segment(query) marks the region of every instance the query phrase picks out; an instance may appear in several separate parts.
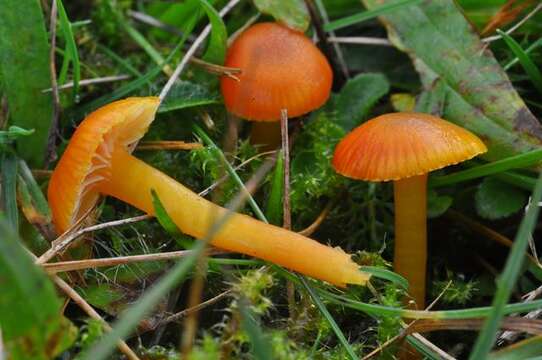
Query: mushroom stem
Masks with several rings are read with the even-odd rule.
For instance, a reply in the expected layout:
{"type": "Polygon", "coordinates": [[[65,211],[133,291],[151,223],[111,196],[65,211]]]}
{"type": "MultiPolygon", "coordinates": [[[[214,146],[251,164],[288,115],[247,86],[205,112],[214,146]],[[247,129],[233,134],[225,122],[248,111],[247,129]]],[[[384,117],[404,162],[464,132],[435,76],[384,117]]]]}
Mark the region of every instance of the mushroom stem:
{"type": "MultiPolygon", "coordinates": [[[[245,254],[269,261],[309,276],[340,286],[348,284],[364,284],[368,279],[368,275],[360,271],[349,255],[338,248],[329,247],[291,231],[267,224],[242,214],[234,214],[211,241],[212,245],[227,250],[245,254]]],[[[117,149],[113,152],[107,180],[98,184],[98,190],[128,203],[149,214],[154,216],[154,208],[152,202],[151,189],[155,190],[169,215],[182,232],[198,238],[204,237],[215,220],[228,211],[199,196],[173,179],[136,158],[123,149],[117,149]]]]}
{"type": "Polygon", "coordinates": [[[259,147],[259,151],[263,152],[267,151],[274,150],[280,146],[281,142],[281,128],[280,121],[267,122],[265,121],[258,121],[253,123],[251,127],[250,143],[259,147]]]}
{"type": "Polygon", "coordinates": [[[394,181],[394,188],[395,214],[395,235],[394,268],[397,273],[405,277],[409,282],[409,293],[415,301],[418,309],[423,309],[425,301],[426,268],[427,256],[427,238],[426,223],[427,201],[426,194],[427,174],[425,174],[394,181]]]}

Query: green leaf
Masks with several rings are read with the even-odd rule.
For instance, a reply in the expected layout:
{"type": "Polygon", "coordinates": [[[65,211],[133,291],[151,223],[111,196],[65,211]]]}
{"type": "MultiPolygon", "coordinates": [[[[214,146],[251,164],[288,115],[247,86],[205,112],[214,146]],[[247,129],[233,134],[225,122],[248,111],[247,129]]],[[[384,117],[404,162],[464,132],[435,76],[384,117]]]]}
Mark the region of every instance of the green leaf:
{"type": "Polygon", "coordinates": [[[423,0],[398,0],[393,2],[382,5],[366,11],[330,22],[324,26],[324,30],[329,32],[336,30],[355,24],[372,19],[372,18],[395,11],[401,10],[406,6],[417,4],[423,0]]]}
{"type": "Polygon", "coordinates": [[[359,270],[371,274],[373,277],[382,279],[387,280],[401,287],[406,290],[408,290],[409,286],[408,282],[405,278],[400,275],[396,273],[380,267],[372,266],[360,266],[359,270]]]}
{"type": "Polygon", "coordinates": [[[505,307],[517,282],[524,261],[529,239],[531,237],[537,223],[538,215],[540,210],[539,203],[542,199],[542,175],[540,175],[532,195],[532,199],[529,207],[520,225],[509,254],[503,271],[497,280],[497,289],[492,304],[491,311],[482,328],[472,351],[468,359],[485,359],[490,351],[493,344],[502,319],[505,314],[505,307]]]}
{"type": "Polygon", "coordinates": [[[430,189],[428,192],[428,197],[427,214],[428,218],[435,218],[440,216],[447,211],[450,206],[452,205],[453,201],[453,197],[449,196],[445,196],[440,195],[434,190],[430,189]]]}
{"type": "Polygon", "coordinates": [[[22,136],[28,136],[33,134],[34,130],[33,129],[29,130],[16,126],[10,126],[7,131],[3,130],[0,131],[0,144],[7,144],[18,138],[22,136]]]}
{"type": "Polygon", "coordinates": [[[74,37],[71,24],[69,20],[63,4],[62,0],[58,0],[57,4],[58,6],[58,12],[60,27],[63,33],[66,46],[66,56],[68,56],[73,63],[73,96],[74,102],[78,102],[78,93],[80,77],[80,64],[78,52],[76,43],[74,37]]]}
{"type": "Polygon", "coordinates": [[[487,219],[494,220],[509,216],[517,212],[525,206],[528,198],[524,192],[501,181],[493,177],[488,177],[480,184],[475,195],[475,199],[476,209],[479,215],[487,219]]]}
{"type": "Polygon", "coordinates": [[[361,74],[351,79],[346,83],[337,97],[336,105],[337,117],[337,123],[343,127],[345,131],[349,131],[360,124],[367,116],[369,112],[378,100],[388,93],[390,86],[388,81],[383,74],[373,73],[361,74]]]}
{"type": "Polygon", "coordinates": [[[203,60],[220,65],[224,64],[227,47],[227,40],[228,36],[226,27],[222,19],[216,10],[205,0],[198,0],[205,11],[208,17],[212,27],[210,38],[205,54],[203,56],[203,60]]]}
{"type": "MultiPolygon", "coordinates": [[[[396,46],[410,55],[420,75],[425,89],[430,91],[437,86],[444,86],[446,90],[446,98],[442,114],[445,119],[452,121],[472,131],[483,138],[490,151],[484,156],[488,159],[495,160],[534,149],[541,145],[542,127],[526,106],[513,87],[506,75],[485,44],[481,42],[472,26],[465,18],[462,12],[454,0],[428,0],[417,5],[404,7],[399,11],[387,13],[381,19],[387,27],[390,39],[396,46]]],[[[377,9],[382,3],[377,0],[363,0],[369,9],[377,9]]]]}
{"type": "Polygon", "coordinates": [[[35,265],[30,257],[21,246],[21,241],[7,224],[0,217],[0,231],[2,235],[0,243],[0,282],[2,289],[0,296],[0,321],[5,349],[10,355],[10,359],[52,359],[71,344],[75,339],[76,330],[66,319],[61,316],[61,303],[57,296],[53,285],[47,276],[35,265]]]}
{"type": "Polygon", "coordinates": [[[210,92],[208,88],[199,84],[194,83],[187,81],[177,81],[168,94],[164,101],[160,106],[158,112],[161,113],[187,108],[220,103],[220,98],[218,94],[210,92]]]}
{"type": "Polygon", "coordinates": [[[35,129],[35,133],[29,137],[19,138],[18,143],[18,154],[33,166],[38,167],[43,163],[52,117],[52,102],[51,93],[42,93],[43,90],[51,87],[49,64],[49,48],[45,24],[39,0],[3,0],[0,9],[0,77],[10,110],[10,123],[27,129],[35,129]]]}
{"type": "Polygon", "coordinates": [[[156,192],[153,188],[151,191],[152,200],[156,218],[162,227],[185,249],[189,248],[193,246],[193,241],[187,237],[185,237],[177,226],[173,221],[167,212],[167,211],[160,200],[156,192]]]}
{"type": "Polygon", "coordinates": [[[17,158],[11,151],[7,151],[2,154],[0,159],[1,179],[1,207],[5,213],[6,219],[14,232],[17,233],[19,224],[18,215],[18,211],[16,195],[17,169],[17,158]]]}
{"type": "Polygon", "coordinates": [[[263,13],[271,16],[278,22],[284,24],[290,28],[303,32],[307,30],[310,24],[310,15],[306,6],[303,0],[253,0],[254,4],[259,11],[263,13]]]}
{"type": "Polygon", "coordinates": [[[513,52],[516,56],[524,69],[529,76],[529,78],[536,88],[542,95],[542,73],[539,68],[522,48],[512,37],[500,30],[496,31],[501,35],[508,46],[513,52]]]}
{"type": "Polygon", "coordinates": [[[271,188],[267,202],[265,214],[270,223],[281,227],[283,220],[283,202],[284,180],[284,164],[283,151],[278,151],[277,158],[271,181],[271,188]]]}

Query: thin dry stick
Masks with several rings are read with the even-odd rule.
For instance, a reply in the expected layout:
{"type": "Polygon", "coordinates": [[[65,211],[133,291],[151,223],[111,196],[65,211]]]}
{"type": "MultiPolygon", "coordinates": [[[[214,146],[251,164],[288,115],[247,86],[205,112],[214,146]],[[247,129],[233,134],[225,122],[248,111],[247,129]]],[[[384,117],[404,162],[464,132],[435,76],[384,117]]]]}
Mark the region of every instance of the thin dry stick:
{"type": "MultiPolygon", "coordinates": [[[[51,263],[44,263],[42,265],[46,272],[50,274],[92,268],[107,267],[140,262],[155,261],[162,261],[176,259],[190,255],[193,252],[190,250],[180,250],[182,251],[177,251],[157,253],[106,258],[91,259],[67,261],[51,263]]],[[[222,250],[214,249],[209,254],[215,255],[229,253],[222,250]]]]}
{"type": "Polygon", "coordinates": [[[189,150],[200,149],[204,147],[201,143],[197,142],[188,143],[183,141],[144,141],[137,146],[137,150],[189,150]]]}
{"type": "MultiPolygon", "coordinates": [[[[207,37],[211,30],[211,24],[208,24],[201,33],[196,39],[188,50],[183,58],[180,62],[160,93],[159,96],[161,103],[167,95],[170,90],[175,82],[179,77],[186,66],[199,47],[207,37]]],[[[240,0],[230,0],[218,14],[222,17],[227,14],[230,10],[240,2],[240,0]]]]}
{"type": "MultiPolygon", "coordinates": [[[[403,324],[404,329],[397,335],[388,340],[361,359],[363,360],[367,360],[371,358],[382,351],[388,346],[407,335],[406,330],[407,332],[408,328],[416,321],[414,321],[407,325],[403,324]]],[[[440,299],[451,284],[453,282],[449,281],[448,283],[437,297],[425,310],[430,310],[440,299]]]]}
{"type": "Polygon", "coordinates": [[[198,66],[202,68],[208,72],[214,74],[221,76],[226,76],[231,78],[237,81],[240,81],[240,79],[234,75],[241,73],[241,69],[239,68],[228,67],[210,63],[194,57],[193,56],[190,60],[193,64],[198,66]]]}
{"type": "Polygon", "coordinates": [[[183,32],[176,27],[162,22],[154,17],[151,16],[145,13],[140,12],[131,10],[128,10],[128,15],[134,19],[140,22],[157,28],[178,36],[183,36],[183,32]]]}
{"type": "Polygon", "coordinates": [[[356,37],[337,37],[333,36],[328,38],[328,41],[332,43],[356,44],[365,45],[392,46],[391,42],[385,38],[363,37],[362,36],[356,37]]]}
{"type": "MultiPolygon", "coordinates": [[[[84,79],[79,81],[79,86],[86,86],[94,84],[113,82],[124,80],[131,78],[131,75],[122,74],[124,75],[109,76],[89,79],[84,79]]],[[[64,84],[58,87],[58,90],[63,90],[71,88],[74,86],[74,81],[69,82],[64,84]]],[[[54,88],[48,88],[41,91],[44,93],[51,92],[54,88]]]]}
{"type": "MultiPolygon", "coordinates": [[[[511,34],[525,23],[539,11],[542,9],[542,3],[539,4],[521,20],[515,25],[506,31],[505,30],[505,34],[509,35],[511,34]]],[[[481,40],[483,41],[481,42],[488,43],[501,39],[503,37],[500,35],[496,35],[488,37],[487,37],[481,40]]]]}
{"type": "MultiPolygon", "coordinates": [[[[282,152],[284,161],[283,190],[283,227],[288,230],[291,230],[291,218],[290,195],[290,163],[289,148],[288,125],[288,118],[287,109],[281,109],[280,123],[281,129],[282,152]]],[[[288,306],[289,313],[291,321],[294,321],[297,313],[295,301],[295,289],[294,285],[291,281],[287,281],[286,285],[288,306]]]]}
{"type": "Polygon", "coordinates": [[[51,43],[49,55],[50,75],[51,79],[53,107],[51,123],[48,136],[47,144],[47,148],[44,161],[44,166],[47,168],[49,164],[56,159],[56,150],[55,148],[57,131],[59,114],[60,114],[60,103],[56,73],[55,53],[56,43],[57,8],[57,1],[53,0],[51,10],[50,25],[51,43]]]}
{"type": "MultiPolygon", "coordinates": [[[[103,223],[91,226],[75,231],[69,230],[54,241],[51,248],[39,257],[36,262],[38,264],[42,264],[47,262],[56,255],[68,247],[74,240],[83,235],[90,232],[112,227],[128,224],[152,218],[150,215],[142,215],[135,217],[103,223]]],[[[85,217],[84,215],[71,229],[77,228],[77,227],[85,217]]]]}
{"type": "MultiPolygon", "coordinates": [[[[236,171],[242,168],[248,164],[249,163],[258,158],[266,155],[275,154],[277,150],[273,150],[271,151],[263,152],[255,155],[246,160],[235,167],[234,170],[236,171]]],[[[228,174],[226,174],[214,183],[207,188],[200,192],[198,195],[203,196],[205,196],[210,192],[229,178],[231,176],[228,174]]]]}
{"type": "MultiPolygon", "coordinates": [[[[517,339],[520,334],[519,332],[505,331],[498,337],[497,342],[499,344],[506,342],[511,342],[517,339]]],[[[533,300],[542,294],[542,286],[539,286],[538,288],[524,295],[522,301],[524,302],[528,302],[533,300]]],[[[524,317],[526,318],[533,319],[539,317],[542,312],[542,310],[536,310],[526,314],[524,317]]]]}
{"type": "Polygon", "coordinates": [[[159,322],[155,327],[158,327],[171,322],[176,322],[196,311],[199,311],[219,301],[233,292],[229,289],[212,298],[200,303],[193,307],[188,308],[179,312],[169,316],[159,322]]]}
{"type": "Polygon", "coordinates": [[[309,237],[315,232],[325,219],[333,207],[335,201],[331,200],[330,200],[322,211],[315,220],[314,222],[304,229],[298,232],[300,234],[309,237]]]}
{"type": "MultiPolygon", "coordinates": [[[[80,296],[71,286],[59,277],[55,275],[52,275],[52,278],[56,285],[70,298],[84,311],[92,318],[101,322],[103,326],[106,331],[110,331],[112,330],[109,324],[95,311],[93,307],[88,304],[85,299],[80,296]]],[[[129,358],[127,359],[135,360],[139,360],[139,358],[135,353],[122,339],[117,342],[118,349],[129,358]]],[[[36,261],[38,260],[37,258],[31,251],[27,250],[28,254],[36,261]]]]}
{"type": "MultiPolygon", "coordinates": [[[[350,76],[346,62],[344,58],[343,53],[338,43],[331,43],[336,53],[338,62],[342,72],[346,79],[350,79],[350,76]]],[[[315,0],[317,9],[321,16],[323,24],[325,25],[329,22],[329,18],[322,0],[315,0]]],[[[335,32],[330,30],[329,34],[333,37],[335,36],[335,32]]],[[[329,42],[329,36],[328,39],[329,42]]]]}

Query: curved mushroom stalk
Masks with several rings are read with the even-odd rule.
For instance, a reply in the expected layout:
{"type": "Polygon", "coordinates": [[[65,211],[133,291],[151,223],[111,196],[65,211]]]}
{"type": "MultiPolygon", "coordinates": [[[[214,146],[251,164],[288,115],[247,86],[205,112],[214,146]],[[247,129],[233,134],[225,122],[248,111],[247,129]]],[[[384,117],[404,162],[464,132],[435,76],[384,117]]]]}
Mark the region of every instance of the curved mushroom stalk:
{"type": "MultiPolygon", "coordinates": [[[[157,98],[131,98],[107,105],[88,116],[78,128],[52,176],[48,193],[54,221],[58,231],[62,232],[75,222],[84,211],[95,204],[100,194],[110,195],[128,203],[149,214],[154,214],[151,190],[155,190],[171,218],[183,232],[198,238],[205,236],[215,220],[228,211],[204,199],[173,179],[131,155],[132,144],[143,136],[152,120],[159,104],[157,98]]],[[[361,272],[348,254],[337,248],[331,248],[291,231],[264,223],[242,214],[234,214],[212,239],[210,244],[223,249],[241,253],[264,259],[298,272],[340,286],[348,284],[364,284],[368,279],[368,274],[361,272]]]]}

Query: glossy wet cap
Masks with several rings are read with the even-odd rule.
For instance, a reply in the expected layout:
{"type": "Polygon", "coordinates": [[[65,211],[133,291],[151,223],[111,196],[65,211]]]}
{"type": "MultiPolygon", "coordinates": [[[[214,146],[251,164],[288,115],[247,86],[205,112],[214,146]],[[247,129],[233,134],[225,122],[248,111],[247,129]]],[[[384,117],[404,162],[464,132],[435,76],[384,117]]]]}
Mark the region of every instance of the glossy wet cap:
{"type": "Polygon", "coordinates": [[[222,92],[227,110],[244,119],[260,121],[279,121],[281,109],[287,109],[289,118],[299,116],[318,108],[326,102],[330,94],[332,83],[332,71],[326,58],[314,44],[304,34],[275,23],[260,23],[250,27],[237,37],[228,50],[225,65],[241,69],[241,73],[237,75],[240,82],[225,76],[221,80],[222,92]]]}
{"type": "Polygon", "coordinates": [[[487,152],[487,148],[479,138],[467,130],[447,121],[431,115],[419,113],[392,113],[380,116],[366,122],[348,134],[336,147],[333,160],[333,166],[338,173],[351,178],[370,181],[381,181],[396,180],[422,174],[470,159],[480,154],[487,152]]]}
{"type": "Polygon", "coordinates": [[[68,145],[51,176],[48,189],[48,199],[53,215],[53,222],[58,233],[63,233],[87,211],[95,205],[99,197],[96,187],[100,182],[107,178],[111,155],[115,148],[120,146],[131,152],[133,146],[146,132],[155,115],[159,102],[158,97],[133,97],[111,103],[98,109],[86,117],[77,128],[68,145]]]}

